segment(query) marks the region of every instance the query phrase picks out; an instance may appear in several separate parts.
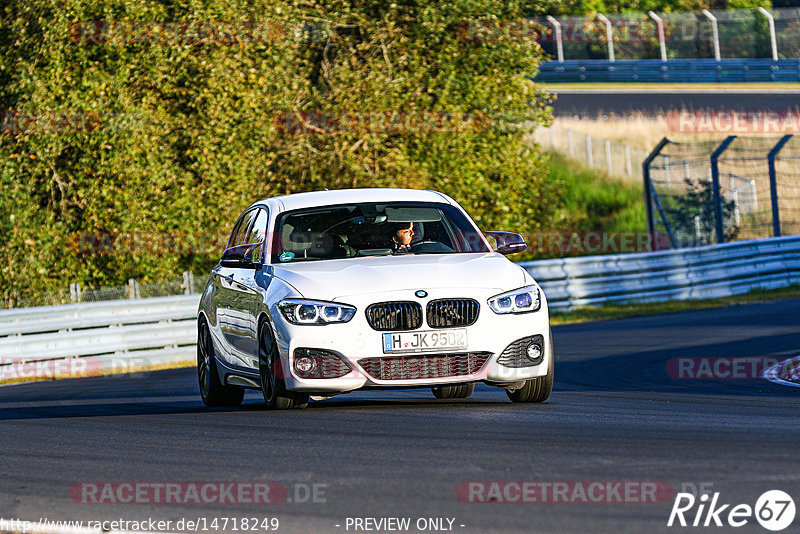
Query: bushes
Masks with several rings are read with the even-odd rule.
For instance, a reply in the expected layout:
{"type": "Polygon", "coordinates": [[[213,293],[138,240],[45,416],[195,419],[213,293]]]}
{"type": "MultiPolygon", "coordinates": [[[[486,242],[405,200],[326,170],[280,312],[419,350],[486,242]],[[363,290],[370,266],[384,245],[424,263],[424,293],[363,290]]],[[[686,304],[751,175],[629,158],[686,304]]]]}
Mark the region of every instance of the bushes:
{"type": "Polygon", "coordinates": [[[202,272],[217,260],[220,245],[185,254],[184,246],[163,254],[80,254],[74,245],[81,234],[92,233],[195,236],[209,232],[223,241],[236,215],[250,202],[265,196],[324,188],[395,186],[442,189],[463,203],[481,226],[531,232],[543,227],[559,204],[560,185],[546,180],[539,152],[525,144],[522,131],[504,125],[504,117],[537,123],[548,121],[544,94],[527,77],[535,73],[542,51],[528,40],[465,40],[459,30],[469,20],[520,18],[529,5],[498,0],[378,2],[229,2],[208,6],[200,2],[134,0],[113,7],[99,0],[11,0],[1,9],[0,110],[6,110],[0,142],[0,296],[6,300],[63,287],[73,280],[90,286],[119,283],[131,277],[153,281],[190,269],[202,272]],[[297,112],[324,114],[332,112],[396,111],[403,118],[417,112],[475,119],[475,128],[455,133],[443,127],[432,131],[362,130],[299,135],[287,130],[280,117],[297,112]],[[273,28],[258,42],[236,42],[223,32],[182,39],[162,33],[125,34],[125,27],[75,26],[84,21],[261,21],[273,28]],[[67,115],[43,118],[35,126],[28,118],[53,112],[67,115]]]}

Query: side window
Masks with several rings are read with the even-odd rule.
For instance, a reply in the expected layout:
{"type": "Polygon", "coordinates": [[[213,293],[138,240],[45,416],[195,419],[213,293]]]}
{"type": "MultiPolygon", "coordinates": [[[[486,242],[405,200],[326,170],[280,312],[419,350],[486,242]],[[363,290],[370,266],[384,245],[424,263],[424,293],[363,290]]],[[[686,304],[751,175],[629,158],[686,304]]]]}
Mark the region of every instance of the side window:
{"type": "Polygon", "coordinates": [[[247,244],[246,240],[250,227],[259,210],[255,209],[248,212],[239,220],[234,229],[229,240],[226,248],[230,248],[238,245],[247,244]]]}
{"type": "Polygon", "coordinates": [[[263,261],[263,254],[266,241],[268,218],[268,211],[260,208],[256,210],[257,214],[251,227],[249,228],[247,237],[244,243],[249,244],[258,244],[259,246],[253,248],[251,257],[254,262],[259,262],[263,261]]]}

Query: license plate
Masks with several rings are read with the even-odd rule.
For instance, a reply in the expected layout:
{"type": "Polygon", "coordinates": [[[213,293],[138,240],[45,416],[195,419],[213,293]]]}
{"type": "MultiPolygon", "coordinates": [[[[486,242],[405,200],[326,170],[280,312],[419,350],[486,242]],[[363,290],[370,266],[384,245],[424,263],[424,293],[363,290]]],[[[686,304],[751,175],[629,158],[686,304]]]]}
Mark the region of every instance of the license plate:
{"type": "Polygon", "coordinates": [[[391,353],[421,352],[463,349],[467,349],[467,329],[454,329],[452,330],[387,333],[383,334],[383,353],[391,353]]]}

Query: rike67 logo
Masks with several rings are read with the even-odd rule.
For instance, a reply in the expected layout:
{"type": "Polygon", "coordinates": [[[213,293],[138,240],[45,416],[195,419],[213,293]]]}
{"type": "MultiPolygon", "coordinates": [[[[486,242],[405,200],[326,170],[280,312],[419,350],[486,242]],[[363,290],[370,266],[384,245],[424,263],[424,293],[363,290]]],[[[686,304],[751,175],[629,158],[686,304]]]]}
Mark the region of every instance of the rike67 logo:
{"type": "Polygon", "coordinates": [[[677,493],[669,518],[667,526],[678,525],[682,527],[690,526],[695,527],[721,526],[741,527],[747,524],[754,518],[763,528],[773,531],[780,531],[785,529],[793,522],[796,512],[795,504],[791,496],[780,490],[771,490],[762,494],[757,500],[753,508],[748,504],[741,504],[733,505],[720,503],[720,493],[716,492],[710,497],[705,493],[698,498],[690,493],[677,493]]]}

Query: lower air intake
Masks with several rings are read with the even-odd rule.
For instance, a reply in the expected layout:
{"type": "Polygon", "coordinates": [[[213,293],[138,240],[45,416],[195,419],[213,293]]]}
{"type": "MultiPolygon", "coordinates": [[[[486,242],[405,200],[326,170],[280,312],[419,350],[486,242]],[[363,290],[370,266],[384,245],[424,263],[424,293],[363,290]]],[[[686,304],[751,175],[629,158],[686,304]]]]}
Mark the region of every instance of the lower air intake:
{"type": "Polygon", "coordinates": [[[481,370],[492,353],[473,353],[432,354],[422,355],[364,358],[358,362],[367,374],[377,380],[411,380],[430,379],[465,376],[474,374],[481,370]]]}

